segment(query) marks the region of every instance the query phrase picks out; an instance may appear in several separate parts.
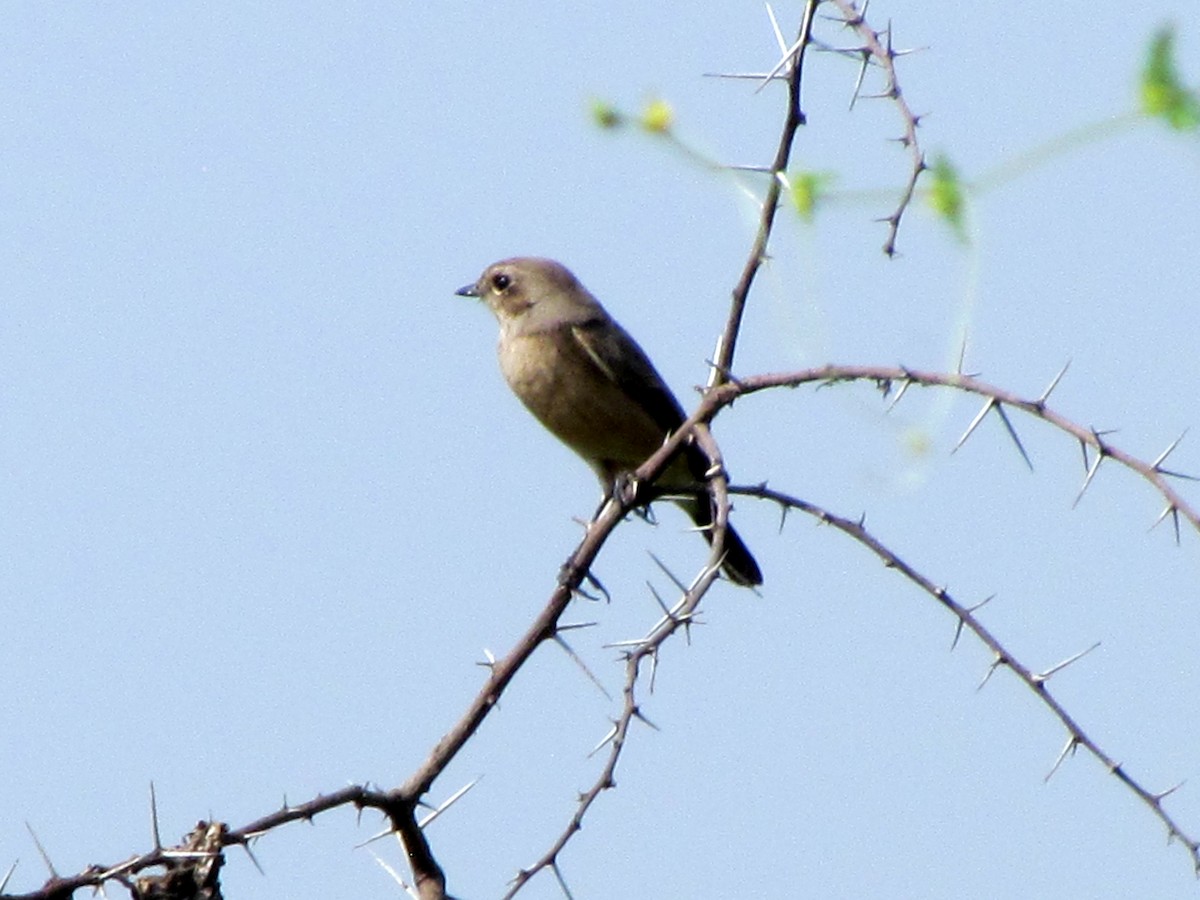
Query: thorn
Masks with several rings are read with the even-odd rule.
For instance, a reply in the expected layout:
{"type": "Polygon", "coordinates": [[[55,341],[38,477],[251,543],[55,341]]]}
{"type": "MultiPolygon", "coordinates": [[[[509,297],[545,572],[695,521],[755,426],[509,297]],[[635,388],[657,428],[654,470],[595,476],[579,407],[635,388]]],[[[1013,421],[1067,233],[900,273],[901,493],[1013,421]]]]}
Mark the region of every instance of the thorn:
{"type": "Polygon", "coordinates": [[[1004,657],[997,655],[993,662],[991,663],[985,676],[977,687],[978,692],[988,683],[995,672],[1002,666],[1006,664],[1004,657]]]}
{"type": "Polygon", "coordinates": [[[782,58],[776,65],[762,80],[755,91],[756,95],[772,80],[783,72],[789,72],[794,64],[794,58],[805,42],[806,37],[802,34],[794,43],[784,49],[782,58]]]}
{"type": "Polygon", "coordinates": [[[766,73],[756,72],[706,72],[702,73],[703,77],[718,78],[736,80],[747,80],[760,81],[767,77],[766,73]]]}
{"type": "Polygon", "coordinates": [[[1101,642],[1097,641],[1087,649],[1079,652],[1055,665],[1043,672],[1033,676],[1034,681],[1039,684],[1043,683],[1055,674],[1070,665],[1092,652],[1100,646],[1101,642]]]}
{"type": "Polygon", "coordinates": [[[1068,755],[1073,755],[1078,746],[1078,740],[1073,734],[1068,740],[1056,759],[1051,769],[1043,779],[1044,783],[1048,782],[1060,767],[1062,763],[1068,755]]]}
{"type": "Polygon", "coordinates": [[[253,852],[248,841],[241,843],[241,845],[244,851],[260,875],[264,877],[266,873],[253,852]]]}
{"type": "Polygon", "coordinates": [[[478,776],[473,780],[462,787],[436,808],[433,812],[418,823],[419,828],[423,829],[449,808],[463,796],[471,790],[481,780],[482,776],[478,776]]]}
{"type": "Polygon", "coordinates": [[[584,673],[593,684],[603,695],[607,699],[611,702],[612,698],[610,694],[582,660],[573,650],[567,642],[557,632],[554,636],[554,640],[568,655],[584,673]]]}
{"type": "Polygon", "coordinates": [[[988,398],[981,410],[976,415],[951,451],[953,455],[965,442],[977,427],[986,415],[998,402],[993,398],[988,398]]]}
{"type": "Polygon", "coordinates": [[[419,895],[415,893],[403,878],[393,867],[372,851],[368,851],[374,859],[386,873],[388,873],[396,883],[404,889],[405,893],[415,900],[420,900],[419,895]]]}
{"type": "Polygon", "coordinates": [[[1102,452],[1099,452],[1089,468],[1084,481],[1075,499],[1072,504],[1073,509],[1077,506],[1089,486],[1105,456],[1102,452]]]}
{"type": "Polygon", "coordinates": [[[1018,448],[1029,469],[1033,470],[1032,462],[1006,412],[1002,403],[997,403],[995,407],[1010,436],[1018,448]]]}
{"type": "MultiPolygon", "coordinates": [[[[620,649],[628,647],[639,648],[645,644],[645,638],[639,638],[635,639],[628,639],[606,643],[601,646],[605,649],[620,649]]],[[[630,654],[625,654],[624,657],[627,658],[630,654]]]]}
{"type": "Polygon", "coordinates": [[[772,167],[763,165],[751,164],[727,164],[722,167],[730,171],[739,171],[752,172],[762,174],[777,174],[772,167]]]}
{"type": "Polygon", "coordinates": [[[1172,477],[1190,481],[1200,481],[1200,476],[1196,476],[1172,470],[1162,468],[1157,470],[1158,474],[1168,477],[1172,477]]]}
{"type": "MultiPolygon", "coordinates": [[[[599,593],[606,603],[611,603],[611,596],[607,589],[590,570],[584,573],[584,580],[599,593]]],[[[599,600],[581,589],[577,589],[576,592],[581,594],[586,598],[590,600],[599,600]]]]}
{"type": "Polygon", "coordinates": [[[491,650],[487,647],[483,648],[483,652],[486,658],[484,661],[477,661],[475,665],[488,668],[494,672],[497,663],[497,659],[491,650]]]}
{"type": "MultiPolygon", "coordinates": [[[[1157,804],[1159,803],[1164,799],[1177,791],[1186,784],[1186,779],[1179,782],[1173,786],[1159,793],[1151,795],[1157,804]]],[[[0,884],[0,889],[3,889],[3,884],[0,884]]]]}
{"type": "Polygon", "coordinates": [[[647,580],[646,585],[662,612],[664,617],[670,617],[671,613],[669,609],[659,593],[650,581],[647,580]]]}
{"type": "Polygon", "coordinates": [[[764,75],[754,92],[757,94],[783,72],[787,71],[792,65],[792,54],[798,50],[800,46],[800,41],[797,41],[792,47],[788,47],[784,52],[784,56],[776,63],[774,68],[764,75]]]}
{"type": "Polygon", "coordinates": [[[779,25],[776,16],[770,3],[765,3],[766,9],[780,52],[780,53],[787,53],[787,44],[779,25]]]}
{"type": "Polygon", "coordinates": [[[965,362],[965,355],[967,350],[968,340],[968,333],[966,329],[964,329],[962,341],[960,347],[959,359],[956,368],[956,374],[962,375],[965,362]]]}
{"type": "Polygon", "coordinates": [[[560,624],[555,627],[558,632],[565,631],[582,629],[597,626],[598,622],[582,622],[578,623],[560,624]]]}
{"type": "Polygon", "coordinates": [[[658,556],[651,552],[649,554],[651,558],[664,574],[670,579],[677,589],[683,592],[687,592],[687,587],[665,564],[658,556]]]}
{"type": "Polygon", "coordinates": [[[1069,358],[1061,370],[1055,376],[1039,398],[1035,405],[1039,407],[1044,405],[1052,392],[1057,386],[1069,368],[1071,362],[1069,358]]]}
{"type": "Polygon", "coordinates": [[[962,634],[965,624],[965,620],[961,619],[957,619],[951,646],[951,651],[955,650],[962,634]]]}
{"type": "Polygon", "coordinates": [[[154,781],[150,781],[150,805],[152,820],[152,838],[154,850],[162,850],[162,845],[160,833],[154,781]]]}
{"type": "MultiPolygon", "coordinates": [[[[863,48],[859,47],[852,48],[838,47],[825,43],[815,36],[811,38],[810,46],[816,51],[829,53],[847,58],[852,57],[858,59],[862,54],[863,48]]],[[[841,21],[828,16],[821,16],[820,18],[827,21],[841,21]]]]}
{"type": "Polygon", "coordinates": [[[911,385],[913,381],[905,379],[907,380],[902,381],[900,387],[898,388],[892,401],[887,407],[887,411],[890,412],[900,401],[911,385]]]}
{"type": "MultiPolygon", "coordinates": [[[[744,390],[745,382],[737,378],[727,367],[718,365],[716,361],[722,357],[726,339],[725,334],[721,333],[716,340],[712,358],[705,361],[710,369],[709,377],[705,389],[710,389],[714,386],[715,378],[718,374],[739,388],[744,390]]],[[[784,173],[780,172],[775,175],[786,180],[784,173]]],[[[783,187],[788,190],[786,182],[783,187]]],[[[699,393],[704,394],[703,390],[699,393]]]]}
{"type": "Polygon", "coordinates": [[[895,94],[891,91],[885,91],[879,93],[860,95],[860,99],[865,99],[869,100],[874,99],[885,99],[889,100],[894,99],[895,94]]]}
{"type": "Polygon", "coordinates": [[[639,706],[635,706],[632,711],[633,716],[635,717],[657,732],[662,730],[652,721],[647,718],[641,710],[639,706]]]}
{"type": "Polygon", "coordinates": [[[375,842],[385,838],[395,833],[390,826],[384,830],[376,833],[365,840],[353,846],[353,849],[362,849],[375,842]]]}
{"type": "Polygon", "coordinates": [[[60,878],[40,841],[28,821],[25,822],[26,828],[33,840],[38,851],[52,878],[56,879],[60,878]]]}
{"type": "Polygon", "coordinates": [[[587,754],[588,758],[593,756],[607,744],[614,740],[618,733],[617,723],[613,721],[610,729],[597,745],[587,754]]]}
{"type": "Polygon", "coordinates": [[[1154,461],[1152,467],[1155,471],[1159,470],[1161,465],[1167,458],[1177,447],[1181,442],[1188,432],[1186,428],[1154,461]]]}
{"type": "MultiPolygon", "coordinates": [[[[955,632],[951,647],[952,652],[956,648],[964,629],[967,621],[963,618],[959,618],[956,623],[955,632]]],[[[971,615],[991,601],[997,595],[993,594],[987,597],[975,605],[966,609],[966,613],[971,615]]]]}
{"type": "Polygon", "coordinates": [[[990,602],[995,598],[996,594],[992,594],[987,597],[974,606],[967,609],[967,612],[972,614],[990,602]]]}
{"type": "Polygon", "coordinates": [[[19,858],[18,860],[14,860],[2,879],[0,879],[0,892],[4,891],[19,862],[19,858]]]}
{"type": "Polygon", "coordinates": [[[551,863],[551,867],[559,884],[560,889],[563,893],[567,900],[574,900],[574,896],[567,885],[558,863],[556,856],[551,863]]]}
{"type": "Polygon", "coordinates": [[[853,111],[856,103],[861,95],[861,90],[870,61],[870,56],[869,51],[864,48],[861,54],[862,59],[861,64],[854,86],[848,110],[853,111]]]}
{"type": "Polygon", "coordinates": [[[1170,514],[1173,522],[1175,541],[1176,545],[1180,546],[1180,534],[1179,509],[1172,503],[1167,505],[1147,531],[1150,531],[1157,527],[1160,522],[1170,514]]]}

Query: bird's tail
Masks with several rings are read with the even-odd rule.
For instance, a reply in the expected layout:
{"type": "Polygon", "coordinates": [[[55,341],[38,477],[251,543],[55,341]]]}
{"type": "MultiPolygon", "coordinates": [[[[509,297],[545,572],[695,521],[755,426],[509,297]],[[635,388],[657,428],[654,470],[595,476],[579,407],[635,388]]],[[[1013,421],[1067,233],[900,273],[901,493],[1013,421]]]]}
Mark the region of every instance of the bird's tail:
{"type": "MultiPolygon", "coordinates": [[[[723,543],[724,557],[722,564],[722,572],[733,582],[741,586],[754,587],[763,584],[763,576],[755,558],[732,525],[726,524],[723,543]]],[[[693,499],[680,500],[676,501],[688,514],[709,543],[713,543],[713,511],[711,499],[706,493],[693,499]]]]}

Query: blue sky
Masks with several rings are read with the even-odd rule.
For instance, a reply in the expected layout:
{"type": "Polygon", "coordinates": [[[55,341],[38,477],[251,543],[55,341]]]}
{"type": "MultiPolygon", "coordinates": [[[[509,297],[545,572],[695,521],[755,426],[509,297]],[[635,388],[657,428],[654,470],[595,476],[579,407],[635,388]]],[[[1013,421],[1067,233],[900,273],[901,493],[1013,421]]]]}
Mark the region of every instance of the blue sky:
{"type": "MultiPolygon", "coordinates": [[[[217,4],[20,4],[0,31],[0,422],[0,660],[0,872],[19,859],[9,890],[32,890],[46,875],[24,826],[28,821],[62,873],[148,848],[148,783],[155,782],[165,838],[210,815],[235,825],[353,781],[395,785],[412,771],[481,685],[483,650],[506,651],[541,607],[597,498],[592,474],[525,414],[497,373],[492,316],[452,292],[498,257],[537,253],[565,261],[642,343],[686,405],[693,398],[753,234],[755,176],[708,172],[647,134],[599,131],[587,115],[594,96],[635,112],[654,96],[671,102],[681,137],[723,163],[767,163],[781,123],[781,93],[702,74],[770,68],[778,52],[761,4],[703,4],[678,12],[625,2],[581,9],[531,4],[217,4]]],[[[990,658],[970,639],[949,653],[953,624],[934,604],[835,531],[743,499],[734,517],[768,577],[761,596],[720,584],[704,604],[705,626],[665,650],[646,713],[661,730],[637,729],[616,777],[562,860],[576,897],[1194,897],[1187,856],[1095,761],[1080,755],[1042,783],[1066,737],[1033,696],[1004,671],[978,692],[990,658]]],[[[832,175],[839,195],[810,226],[784,214],[745,323],[737,372],[783,371],[830,361],[953,369],[965,326],[968,370],[1034,397],[1069,359],[1057,409],[1149,460],[1191,426],[1173,462],[1200,475],[1196,212],[1200,207],[1200,144],[1147,122],[1057,156],[973,198],[969,248],[920,206],[905,218],[897,260],[882,257],[883,225],[906,175],[895,108],[879,100],[848,109],[856,69],[830,55],[812,57],[797,163],[832,175]]],[[[748,397],[719,419],[716,431],[735,481],[763,481],[855,517],[933,580],[988,604],[983,619],[1028,665],[1044,669],[1100,640],[1101,648],[1051,682],[1087,730],[1153,790],[1188,780],[1168,808],[1200,834],[1198,535],[1149,529],[1162,503],[1134,474],[1106,465],[1075,509],[1082,473],[1076,444],[1040,423],[1015,417],[1035,467],[1031,474],[995,420],[950,454],[978,404],[946,393],[914,390],[889,414],[868,385],[748,397]]],[[[1076,0],[1016,14],[1010,4],[876,3],[870,14],[894,25],[902,83],[929,153],[946,152],[972,180],[1078,127],[1119,117],[1136,104],[1136,76],[1152,29],[1173,19],[1188,80],[1200,81],[1200,13],[1188,2],[1118,17],[1076,0]]],[[[480,775],[480,784],[429,831],[456,896],[491,897],[552,842],[601,764],[588,756],[616,710],[555,647],[542,650],[432,794],[435,801],[480,775]]],[[[270,834],[255,847],[267,877],[234,852],[224,876],[229,897],[399,896],[361,843],[378,823],[337,812],[270,834]]],[[[667,509],[656,529],[634,519],[615,534],[597,566],[614,602],[572,609],[573,646],[614,694],[622,671],[606,644],[642,633],[658,614],[645,582],[670,590],[647,551],[687,574],[703,563],[703,544],[667,509]]],[[[522,896],[560,896],[543,875],[522,896]]],[[[799,4],[777,10],[792,32],[799,4]]],[[[372,848],[402,868],[394,844],[372,848]]]]}

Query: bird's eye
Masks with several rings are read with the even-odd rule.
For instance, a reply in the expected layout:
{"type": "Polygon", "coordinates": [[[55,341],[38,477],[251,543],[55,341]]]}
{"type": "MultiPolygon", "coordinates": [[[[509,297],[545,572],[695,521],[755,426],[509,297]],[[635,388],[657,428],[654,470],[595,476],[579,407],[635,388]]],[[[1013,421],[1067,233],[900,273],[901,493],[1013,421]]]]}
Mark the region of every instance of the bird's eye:
{"type": "Polygon", "coordinates": [[[498,292],[502,292],[508,289],[512,281],[511,277],[505,273],[498,273],[492,276],[491,283],[494,290],[498,292]]]}

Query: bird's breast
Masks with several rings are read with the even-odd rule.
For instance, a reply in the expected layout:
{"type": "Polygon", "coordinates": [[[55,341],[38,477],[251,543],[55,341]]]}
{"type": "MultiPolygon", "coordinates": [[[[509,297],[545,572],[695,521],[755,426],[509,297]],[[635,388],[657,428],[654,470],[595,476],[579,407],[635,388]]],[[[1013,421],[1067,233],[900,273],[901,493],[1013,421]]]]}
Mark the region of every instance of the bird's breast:
{"type": "Polygon", "coordinates": [[[636,467],[658,449],[666,435],[639,403],[617,383],[580,348],[568,329],[532,334],[503,336],[498,349],[500,367],[506,380],[516,395],[543,425],[588,462],[597,472],[610,474],[636,467]]]}

